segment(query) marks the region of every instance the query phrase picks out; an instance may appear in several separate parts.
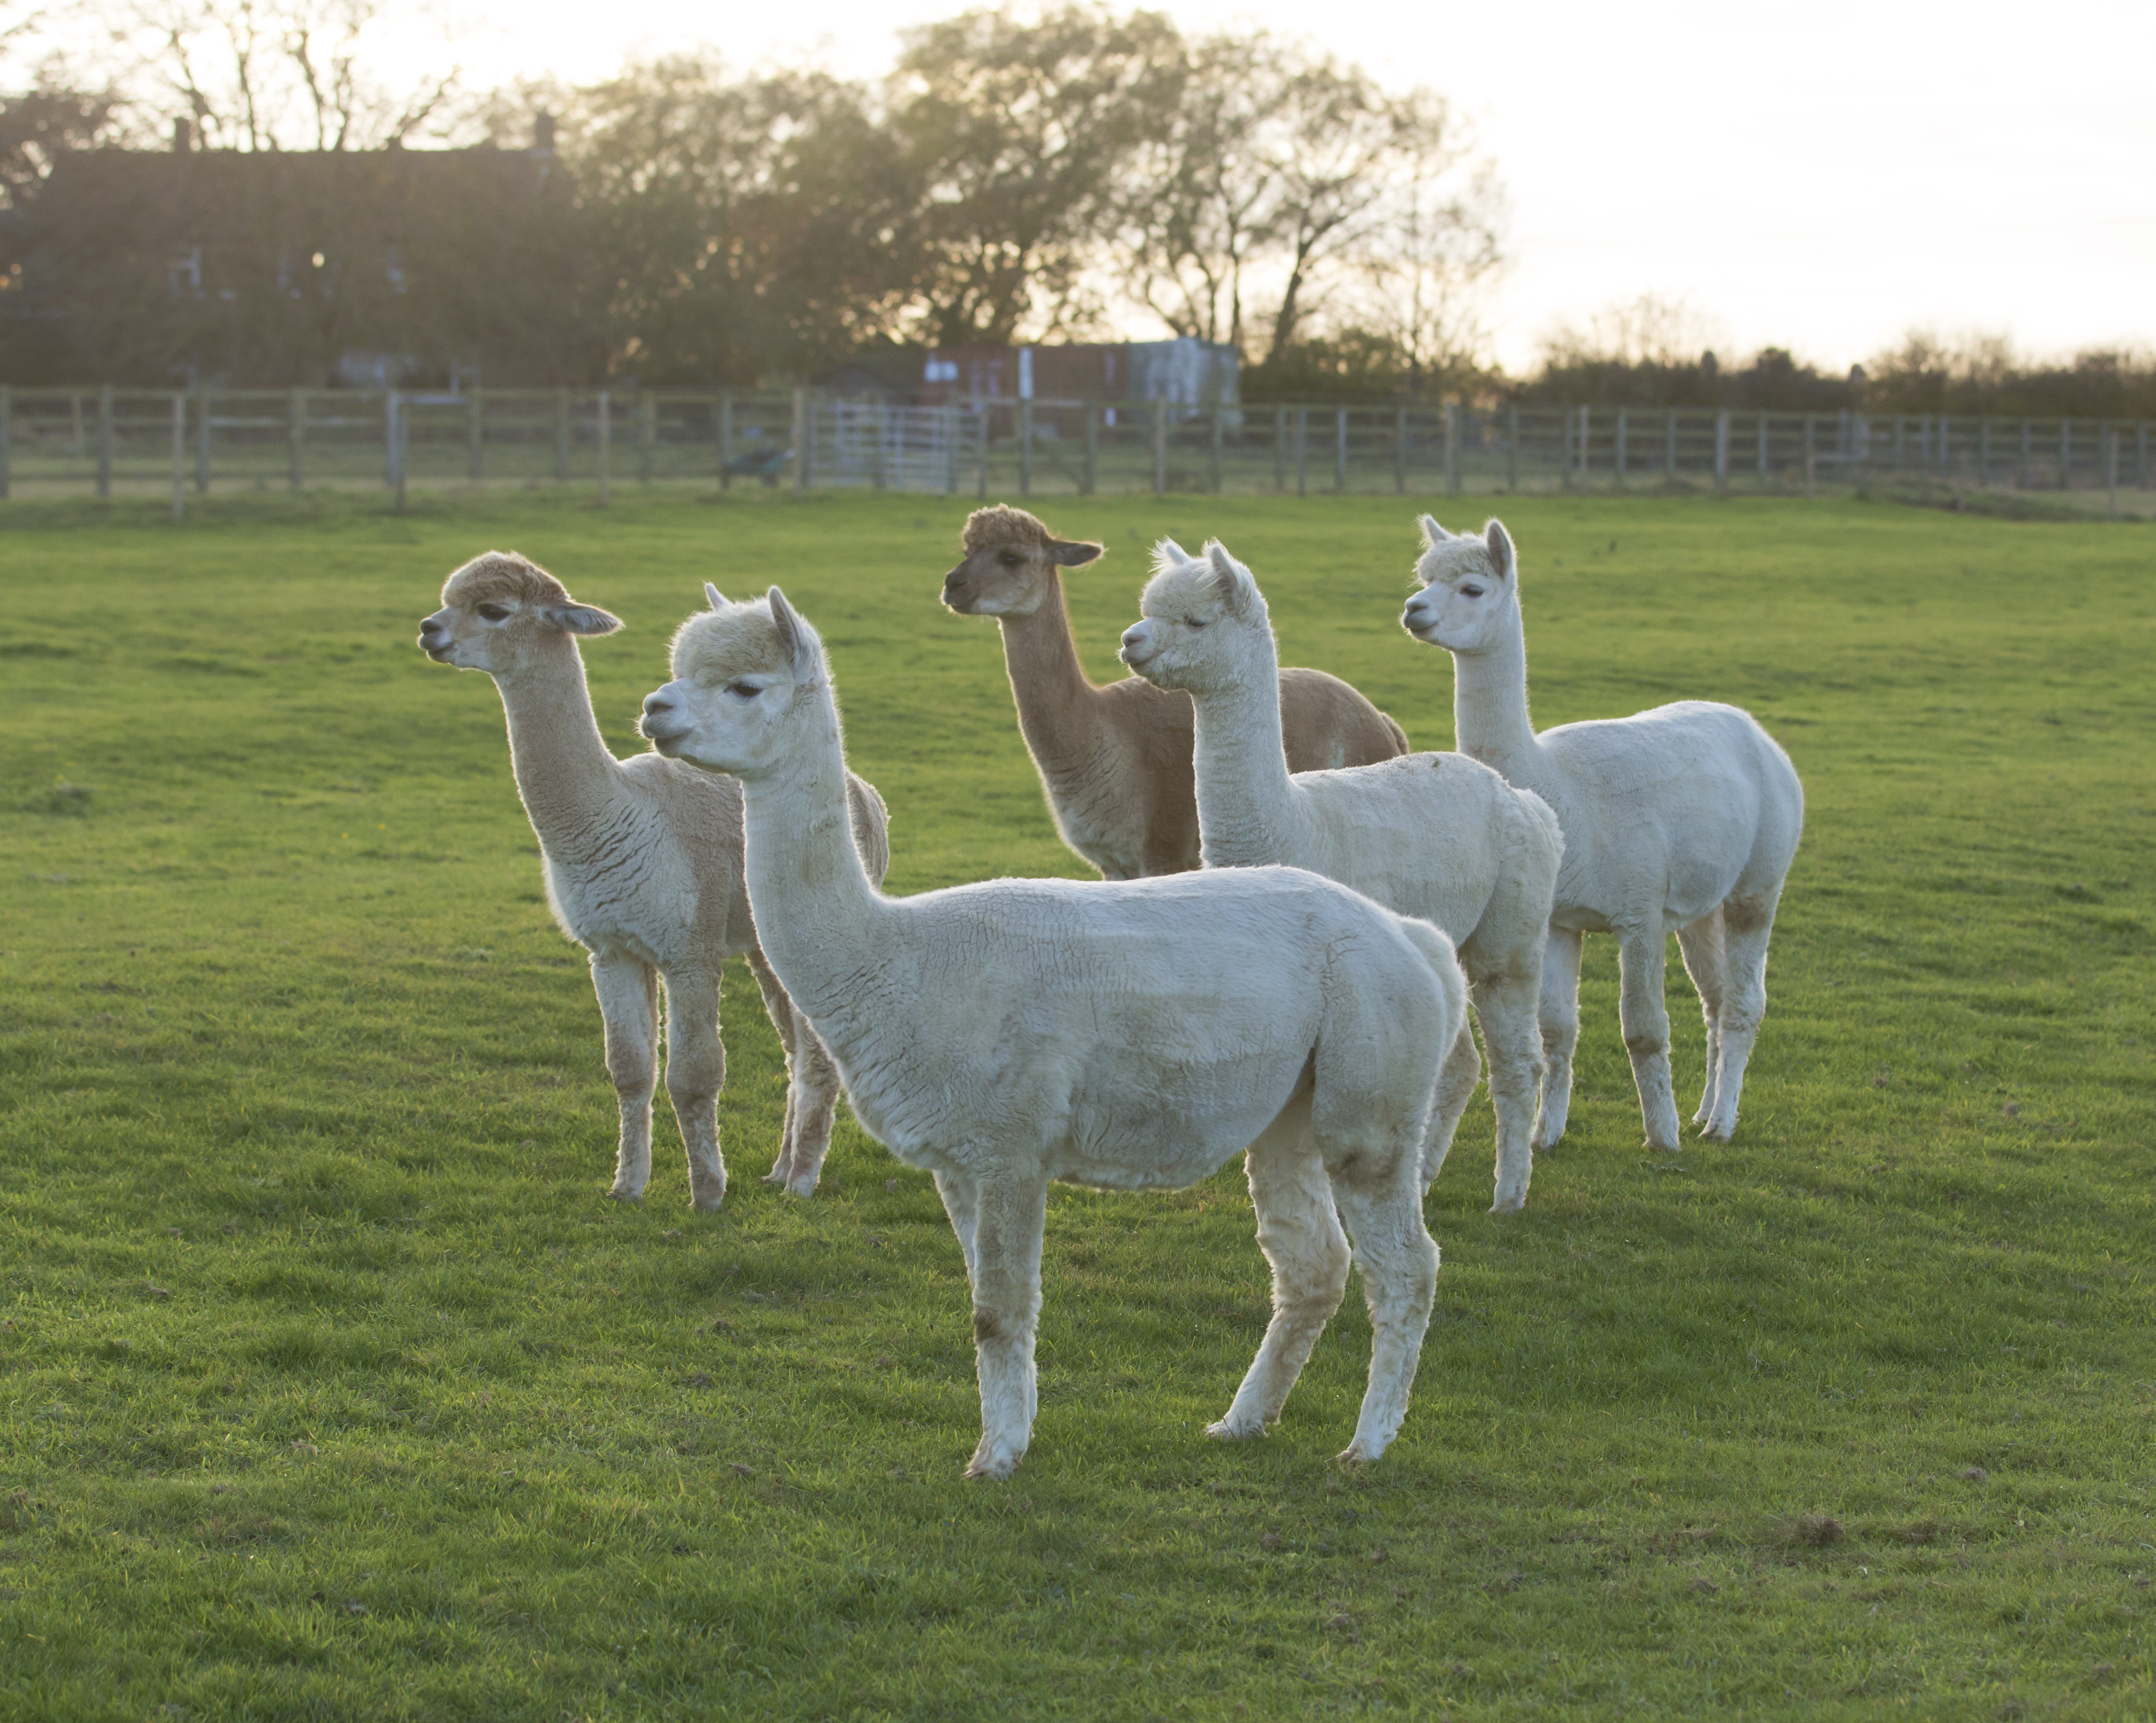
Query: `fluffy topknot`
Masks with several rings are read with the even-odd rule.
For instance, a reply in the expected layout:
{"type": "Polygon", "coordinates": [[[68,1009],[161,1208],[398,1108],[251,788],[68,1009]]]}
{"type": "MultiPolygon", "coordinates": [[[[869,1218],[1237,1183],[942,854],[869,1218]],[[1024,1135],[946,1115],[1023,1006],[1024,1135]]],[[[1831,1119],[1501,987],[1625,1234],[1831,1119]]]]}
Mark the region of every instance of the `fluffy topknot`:
{"type": "MultiPolygon", "coordinates": [[[[676,630],[670,645],[670,662],[675,676],[721,682],[742,675],[793,671],[793,658],[780,631],[767,598],[758,598],[693,613],[676,630]]],[[[820,640],[797,614],[794,623],[820,651],[820,640]]]]}
{"type": "Polygon", "coordinates": [[[557,579],[518,553],[490,551],[471,560],[449,577],[441,593],[444,605],[467,605],[486,601],[516,600],[528,604],[572,602],[567,589],[557,579]]]}
{"type": "Polygon", "coordinates": [[[962,550],[969,556],[980,550],[1006,545],[1044,548],[1056,541],[1044,522],[1027,511],[999,504],[977,509],[968,517],[962,537],[962,550]]]}

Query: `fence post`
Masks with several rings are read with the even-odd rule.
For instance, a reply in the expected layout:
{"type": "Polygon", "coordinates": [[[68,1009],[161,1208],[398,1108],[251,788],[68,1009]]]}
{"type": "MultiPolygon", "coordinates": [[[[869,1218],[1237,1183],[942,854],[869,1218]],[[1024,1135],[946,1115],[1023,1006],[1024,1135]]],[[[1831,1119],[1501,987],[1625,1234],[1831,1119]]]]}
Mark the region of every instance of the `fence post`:
{"type": "Polygon", "coordinates": [[[2025,491],[2030,488],[2033,455],[2033,425],[2030,420],[2025,418],[2020,424],[2017,488],[2025,491]]]}
{"type": "Polygon", "coordinates": [[[174,391],[172,398],[171,432],[171,513],[173,522],[179,523],[184,519],[184,479],[186,429],[186,395],[184,391],[174,391]]]}
{"type": "Polygon", "coordinates": [[[1210,491],[1216,496],[1223,491],[1224,469],[1224,409],[1216,400],[1211,416],[1210,439],[1210,491]]]}
{"type": "Polygon", "coordinates": [[[990,421],[988,407],[984,404],[977,409],[978,423],[978,483],[977,491],[978,500],[985,502],[988,495],[988,446],[990,421]]]}
{"type": "Polygon", "coordinates": [[[596,401],[596,430],[598,476],[598,507],[608,507],[610,499],[609,481],[610,432],[611,414],[609,393],[603,389],[598,392],[596,401]]]}
{"type": "Polygon", "coordinates": [[[1163,397],[1155,399],[1152,430],[1153,475],[1153,493],[1157,496],[1166,494],[1166,477],[1167,402],[1163,397]]]}
{"type": "Polygon", "coordinates": [[[806,445],[809,428],[805,390],[798,388],[793,391],[791,434],[792,471],[791,475],[792,490],[796,497],[802,496],[806,487],[809,452],[806,445]]]}
{"type": "MultiPolygon", "coordinates": [[[[2145,420],[2138,422],[2137,428],[2138,460],[2140,488],[2145,491],[2150,488],[2150,471],[2148,424],[2145,420]]],[[[5,496],[6,472],[5,466],[6,409],[3,399],[0,399],[0,498],[5,496]]]]}
{"type": "Polygon", "coordinates": [[[1507,483],[1509,491],[1517,491],[1519,487],[1520,411],[1516,404],[1509,409],[1507,445],[1507,483]]]}
{"type": "Polygon", "coordinates": [[[475,386],[467,397],[468,425],[468,481],[475,485],[483,482],[485,428],[484,419],[484,391],[475,386]]]}
{"type": "Polygon", "coordinates": [[[1757,416],[1757,468],[1758,478],[1763,488],[1768,479],[1770,471],[1769,417],[1763,411],[1757,416]]]}
{"type": "Polygon", "coordinates": [[[1560,454],[1562,487],[1568,491],[1572,487],[1573,460],[1572,445],[1574,418],[1572,408],[1568,405],[1560,409],[1560,454]]]}
{"type": "Polygon", "coordinates": [[[397,391],[389,391],[386,404],[386,432],[388,462],[395,495],[395,511],[400,514],[405,512],[407,499],[407,459],[408,440],[406,410],[397,391]]]}
{"type": "Polygon", "coordinates": [[[1578,451],[1580,485],[1583,491],[1591,487],[1591,407],[1584,404],[1579,410],[1578,448],[1578,451]]]}
{"type": "Polygon", "coordinates": [[[1296,493],[1299,498],[1306,495],[1307,435],[1307,408],[1297,407],[1296,414],[1295,436],[1295,459],[1296,493]]]}
{"type": "Polygon", "coordinates": [[[2061,421],[2059,462],[2061,491],[2071,492],[2072,486],[2072,420],[2063,416],[2061,421]]]}
{"type": "Polygon", "coordinates": [[[0,384],[0,501],[6,501],[11,494],[11,472],[10,437],[12,416],[12,391],[8,385],[0,384]]]}
{"type": "Polygon", "coordinates": [[[1335,493],[1344,493],[1347,487],[1347,472],[1348,440],[1348,409],[1342,407],[1336,409],[1335,493]]]}
{"type": "Polygon", "coordinates": [[[717,481],[721,491],[730,488],[732,475],[728,466],[732,435],[732,399],[730,388],[721,388],[718,400],[716,430],[716,455],[717,481]]]}
{"type": "Polygon", "coordinates": [[[199,386],[198,396],[198,414],[196,428],[195,490],[198,495],[207,495],[210,484],[212,424],[212,399],[210,388],[205,384],[199,386]]]}
{"type": "Polygon", "coordinates": [[[1020,444],[1019,491],[1022,498],[1029,498],[1031,494],[1033,447],[1033,404],[1030,397],[1020,399],[1018,411],[1018,428],[1020,444]]]}
{"type": "Polygon", "coordinates": [[[1097,404],[1088,402],[1085,409],[1084,440],[1083,494],[1090,496],[1096,491],[1098,474],[1098,441],[1100,409],[1097,404]]]}
{"type": "Polygon", "coordinates": [[[1717,414],[1715,432],[1715,480],[1717,491],[1726,491],[1727,486],[1730,415],[1726,410],[1717,414]]]}
{"type": "Polygon", "coordinates": [[[1616,413],[1614,437],[1613,466],[1613,486],[1621,490],[1625,485],[1627,461],[1628,414],[1626,409],[1620,407],[1616,413]]]}
{"type": "Polygon", "coordinates": [[[656,427],[656,399],[649,391],[640,389],[638,395],[639,446],[638,477],[639,484],[648,485],[653,482],[654,473],[656,427]]]}
{"type": "Polygon", "coordinates": [[[569,456],[572,428],[569,391],[566,388],[558,388],[556,393],[555,441],[556,445],[555,476],[556,482],[567,482],[569,471],[569,456]]]}
{"type": "Polygon", "coordinates": [[[1942,414],[1938,421],[1937,458],[1938,472],[1942,477],[1952,481],[1953,471],[1950,415],[1942,414]]]}
{"type": "Polygon", "coordinates": [[[1274,425],[1275,489],[1276,493],[1284,493],[1286,488],[1287,409],[1284,404],[1276,404],[1274,425]]]}
{"type": "Polygon", "coordinates": [[[110,500],[114,448],[114,400],[112,385],[107,384],[100,388],[98,407],[98,455],[95,483],[99,500],[110,500]]]}
{"type": "Polygon", "coordinates": [[[1449,400],[1444,408],[1444,451],[1448,494],[1457,494],[1460,488],[1460,446],[1457,402],[1449,400]]]}
{"type": "Polygon", "coordinates": [[[1676,410],[1674,407],[1665,409],[1665,483],[1673,487],[1676,482],[1678,466],[1678,435],[1676,410]]]}
{"type": "Polygon", "coordinates": [[[1990,462],[1990,444],[1992,421],[1989,415],[1979,419],[1978,445],[1978,462],[1977,481],[1979,489],[1988,489],[1990,462]]]}
{"type": "Polygon", "coordinates": [[[1803,432],[1803,454],[1805,497],[1809,501],[1815,497],[1815,415],[1808,413],[1804,416],[1803,432]]]}
{"type": "Polygon", "coordinates": [[[2118,516],[2118,491],[2119,434],[2117,425],[2106,425],[2103,435],[2107,481],[2108,519],[2117,520],[2118,516]]]}

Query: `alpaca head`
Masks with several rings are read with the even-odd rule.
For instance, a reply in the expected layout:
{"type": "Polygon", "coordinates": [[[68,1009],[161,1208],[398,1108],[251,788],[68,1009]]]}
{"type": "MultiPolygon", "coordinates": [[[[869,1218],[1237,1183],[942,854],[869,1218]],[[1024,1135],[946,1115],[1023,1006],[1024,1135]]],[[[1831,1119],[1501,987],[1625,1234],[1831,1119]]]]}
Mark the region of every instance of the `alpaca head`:
{"type": "Polygon", "coordinates": [[[437,662],[508,676],[558,651],[565,635],[603,635],[623,626],[618,619],[601,609],[576,603],[557,579],[520,555],[490,551],[469,562],[449,576],[442,590],[442,608],[423,620],[418,636],[419,647],[437,662]]]}
{"type": "Polygon", "coordinates": [[[1275,657],[1266,604],[1248,568],[1237,561],[1217,539],[1207,542],[1202,554],[1194,558],[1165,537],[1154,547],[1155,573],[1141,596],[1142,620],[1124,632],[1119,656],[1136,673],[1158,687],[1202,694],[1243,685],[1260,674],[1270,677],[1275,657]]]}
{"type": "Polygon", "coordinates": [[[1502,522],[1491,518],[1481,536],[1449,533],[1427,513],[1419,518],[1427,548],[1418,561],[1414,577],[1423,589],[1406,604],[1402,625],[1417,639],[1456,653],[1474,654],[1486,651],[1517,633],[1519,626],[1517,561],[1513,544],[1502,522]]]}
{"type": "Polygon", "coordinates": [[[828,680],[820,639],[773,585],[764,599],[730,603],[707,584],[711,608],[690,617],[675,633],[671,649],[672,680],[645,698],[639,728],[662,754],[750,780],[771,774],[795,748],[814,716],[829,711],[828,680]]]}
{"type": "Polygon", "coordinates": [[[976,510],[968,519],[961,542],[965,558],[946,575],[942,594],[943,604],[959,615],[1025,615],[1033,614],[1046,597],[1057,569],[1087,564],[1104,553],[1102,544],[1057,539],[1037,517],[1024,511],[1001,505],[976,510]]]}

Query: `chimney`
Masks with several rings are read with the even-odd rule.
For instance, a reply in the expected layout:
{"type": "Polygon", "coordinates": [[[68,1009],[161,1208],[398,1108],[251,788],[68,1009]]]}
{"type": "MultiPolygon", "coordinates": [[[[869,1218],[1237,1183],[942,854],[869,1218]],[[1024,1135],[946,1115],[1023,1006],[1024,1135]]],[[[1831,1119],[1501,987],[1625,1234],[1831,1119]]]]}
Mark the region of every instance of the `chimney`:
{"type": "Polygon", "coordinates": [[[550,157],[554,154],[557,123],[555,117],[545,110],[540,110],[534,116],[531,153],[550,157]]]}
{"type": "Polygon", "coordinates": [[[173,120],[172,136],[173,152],[177,154],[188,154],[192,149],[192,125],[188,118],[182,116],[173,120]]]}

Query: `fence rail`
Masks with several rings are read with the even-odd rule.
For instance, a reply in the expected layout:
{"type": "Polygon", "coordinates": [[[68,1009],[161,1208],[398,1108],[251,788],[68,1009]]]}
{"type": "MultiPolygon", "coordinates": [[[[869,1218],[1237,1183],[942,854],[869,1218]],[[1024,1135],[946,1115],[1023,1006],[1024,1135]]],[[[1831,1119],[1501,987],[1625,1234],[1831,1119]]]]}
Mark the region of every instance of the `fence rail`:
{"type": "Polygon", "coordinates": [[[189,496],[223,490],[387,487],[401,507],[411,487],[594,486],[602,503],[617,483],[774,486],[800,492],[852,487],[948,494],[1512,492],[1650,488],[1809,495],[1898,477],[1981,488],[2103,492],[2115,514],[2119,488],[2152,489],[2150,422],[1602,408],[1356,407],[1306,403],[1190,409],[1158,402],[970,401],[932,407],[896,406],[802,390],[150,391],[0,388],[0,496],[166,495],[177,519],[189,496]]]}

